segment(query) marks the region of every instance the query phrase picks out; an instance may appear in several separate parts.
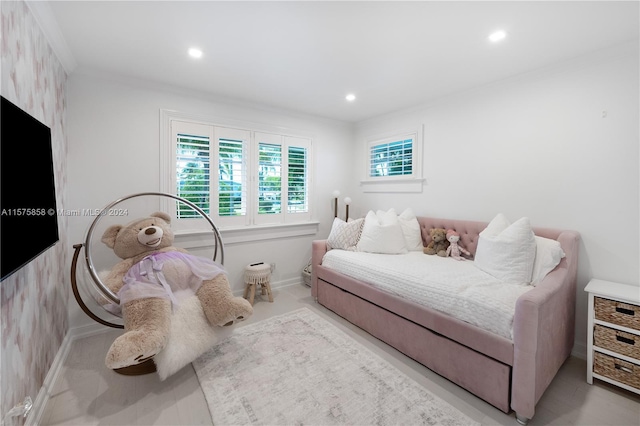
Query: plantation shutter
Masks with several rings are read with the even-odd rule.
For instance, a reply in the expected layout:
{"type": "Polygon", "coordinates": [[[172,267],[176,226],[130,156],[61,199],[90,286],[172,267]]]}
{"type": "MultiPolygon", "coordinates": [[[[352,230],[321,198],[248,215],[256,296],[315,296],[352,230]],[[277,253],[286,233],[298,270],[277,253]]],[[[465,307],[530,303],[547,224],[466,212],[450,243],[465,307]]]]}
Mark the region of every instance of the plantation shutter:
{"type": "MultiPolygon", "coordinates": [[[[299,224],[311,221],[311,139],[208,124],[196,120],[190,121],[172,117],[168,122],[168,131],[163,138],[167,152],[161,162],[171,167],[168,173],[162,175],[161,191],[173,193],[196,205],[221,228],[238,228],[246,226],[294,223],[299,224]]],[[[161,202],[161,209],[173,215],[173,230],[186,233],[209,230],[211,224],[188,206],[175,200],[166,199],[161,202]]]]}
{"type": "MultiPolygon", "coordinates": [[[[210,193],[210,172],[209,139],[205,137],[194,135],[179,134],[177,140],[176,164],[177,180],[179,182],[177,190],[177,195],[191,201],[207,213],[210,213],[209,197],[210,193]]],[[[181,203],[178,207],[177,218],[198,217],[198,213],[181,203]]]]}
{"type": "Polygon", "coordinates": [[[369,168],[369,177],[394,176],[404,176],[413,174],[413,146],[415,138],[414,135],[408,135],[398,140],[374,142],[370,145],[369,168]]]}
{"type": "Polygon", "coordinates": [[[306,170],[307,168],[307,149],[299,147],[288,147],[288,212],[308,212],[308,198],[307,194],[308,190],[306,170]]]}
{"type": "Polygon", "coordinates": [[[286,221],[289,222],[303,220],[310,220],[310,193],[309,189],[310,185],[310,166],[309,162],[311,143],[309,139],[290,137],[285,137],[285,144],[287,148],[287,174],[286,178],[287,186],[287,214],[286,221]]]}
{"type": "Polygon", "coordinates": [[[259,167],[258,180],[258,214],[277,214],[281,213],[282,188],[282,145],[263,143],[258,143],[258,163],[259,167]]]}
{"type": "Polygon", "coordinates": [[[213,189],[217,196],[217,216],[221,225],[247,225],[249,217],[247,208],[249,196],[248,171],[248,153],[250,137],[250,131],[220,127],[215,127],[218,165],[218,175],[213,189]]]}
{"type": "Polygon", "coordinates": [[[255,132],[254,135],[257,152],[256,165],[253,169],[257,171],[256,193],[255,220],[257,224],[283,223],[284,219],[282,208],[282,200],[286,199],[286,195],[283,184],[283,170],[285,157],[283,159],[283,139],[281,135],[259,132],[255,132]]]}
{"type": "MultiPolygon", "coordinates": [[[[175,143],[175,148],[173,155],[175,167],[171,181],[177,195],[193,203],[209,214],[211,213],[210,197],[211,175],[211,126],[175,121],[171,123],[173,136],[175,143]]],[[[183,203],[174,202],[168,209],[175,218],[196,221],[201,217],[198,213],[183,203]]]]}

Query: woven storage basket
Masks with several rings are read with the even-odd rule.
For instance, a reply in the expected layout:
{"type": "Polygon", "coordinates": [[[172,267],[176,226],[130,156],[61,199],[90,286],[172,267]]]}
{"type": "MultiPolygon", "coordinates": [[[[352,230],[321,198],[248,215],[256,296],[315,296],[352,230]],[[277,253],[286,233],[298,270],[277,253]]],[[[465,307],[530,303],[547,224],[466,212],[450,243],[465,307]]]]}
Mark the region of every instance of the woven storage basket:
{"type": "Polygon", "coordinates": [[[608,322],[637,330],[640,330],[640,307],[635,305],[627,304],[611,300],[598,297],[595,297],[595,318],[601,320],[608,322]]]}
{"type": "Polygon", "coordinates": [[[310,260],[303,270],[302,273],[303,281],[306,286],[311,287],[311,270],[312,272],[311,260],[310,260]]]}
{"type": "Polygon", "coordinates": [[[594,352],[594,373],[601,375],[625,384],[634,388],[640,389],[640,366],[598,352],[594,352]]]}
{"type": "Polygon", "coordinates": [[[640,360],[640,335],[637,335],[613,329],[596,324],[594,332],[594,344],[599,347],[640,360]]]}

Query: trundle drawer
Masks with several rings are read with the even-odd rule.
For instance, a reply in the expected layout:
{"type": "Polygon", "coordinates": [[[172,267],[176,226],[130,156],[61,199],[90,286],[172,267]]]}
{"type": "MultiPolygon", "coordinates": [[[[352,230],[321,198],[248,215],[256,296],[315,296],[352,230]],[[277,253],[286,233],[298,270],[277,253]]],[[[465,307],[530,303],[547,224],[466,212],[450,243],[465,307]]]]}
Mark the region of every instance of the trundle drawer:
{"type": "Polygon", "coordinates": [[[595,352],[594,357],[594,368],[593,372],[600,375],[625,384],[634,388],[640,390],[640,366],[599,352],[595,352]]]}
{"type": "Polygon", "coordinates": [[[640,360],[640,336],[600,325],[595,325],[594,334],[594,342],[595,346],[605,349],[640,360]]]}
{"type": "Polygon", "coordinates": [[[364,330],[435,372],[464,388],[505,412],[510,411],[510,391],[511,367],[419,325],[319,279],[318,284],[318,302],[364,330]]]}

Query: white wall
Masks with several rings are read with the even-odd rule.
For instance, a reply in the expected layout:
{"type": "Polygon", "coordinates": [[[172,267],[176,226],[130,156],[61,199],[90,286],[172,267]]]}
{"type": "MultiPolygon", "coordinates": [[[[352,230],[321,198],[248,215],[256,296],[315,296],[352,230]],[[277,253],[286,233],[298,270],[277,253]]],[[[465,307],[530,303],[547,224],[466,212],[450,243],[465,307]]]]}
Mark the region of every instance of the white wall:
{"type": "MultiPolygon", "coordinates": [[[[242,271],[246,264],[261,261],[277,265],[271,280],[275,286],[301,281],[301,271],[311,255],[311,240],[328,236],[333,217],[330,193],[350,177],[350,164],[353,135],[351,125],[340,122],[201,97],[197,94],[174,91],[138,81],[128,81],[86,73],[74,73],[68,80],[68,138],[69,142],[68,167],[68,209],[86,209],[101,208],[113,200],[132,193],[160,190],[159,171],[160,108],[189,113],[266,124],[304,131],[313,135],[315,165],[314,169],[315,191],[311,198],[315,208],[315,220],[320,222],[318,235],[225,245],[225,263],[234,293],[243,290],[242,271]]],[[[69,217],[71,244],[81,243],[93,217],[69,217]]],[[[89,320],[73,302],[70,309],[70,327],[91,324],[89,320]]],[[[135,217],[124,217],[123,224],[135,217]]],[[[98,242],[101,235],[93,235],[98,242]]]]}
{"type": "MultiPolygon", "coordinates": [[[[638,44],[617,47],[555,67],[446,99],[428,106],[359,123],[356,132],[358,159],[364,156],[364,139],[369,135],[422,122],[425,126],[423,158],[425,184],[420,194],[357,194],[356,205],[361,215],[370,209],[395,207],[398,211],[410,205],[418,215],[489,221],[500,211],[513,221],[527,215],[535,226],[578,230],[581,234],[577,301],[576,352],[583,352],[586,341],[587,299],[583,289],[591,277],[639,285],[639,90],[638,44]]],[[[354,180],[364,177],[364,161],[359,162],[354,180]]]]}

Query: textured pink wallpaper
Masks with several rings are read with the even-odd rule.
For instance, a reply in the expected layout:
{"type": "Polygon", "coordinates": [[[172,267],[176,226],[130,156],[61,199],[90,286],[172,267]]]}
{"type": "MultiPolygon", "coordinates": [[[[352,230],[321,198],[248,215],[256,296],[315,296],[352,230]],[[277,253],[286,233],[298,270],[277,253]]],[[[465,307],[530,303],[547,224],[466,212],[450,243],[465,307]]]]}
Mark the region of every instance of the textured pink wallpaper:
{"type": "MultiPolygon", "coordinates": [[[[67,243],[67,220],[59,216],[60,239],[58,243],[25,267],[0,283],[1,353],[0,385],[1,393],[0,417],[27,396],[35,400],[67,331],[68,277],[70,247],[67,243]]],[[[66,168],[67,148],[65,130],[66,102],[65,95],[66,73],[50,47],[29,9],[23,1],[0,1],[1,27],[1,94],[51,128],[58,208],[64,208],[66,204],[66,168]]]]}

